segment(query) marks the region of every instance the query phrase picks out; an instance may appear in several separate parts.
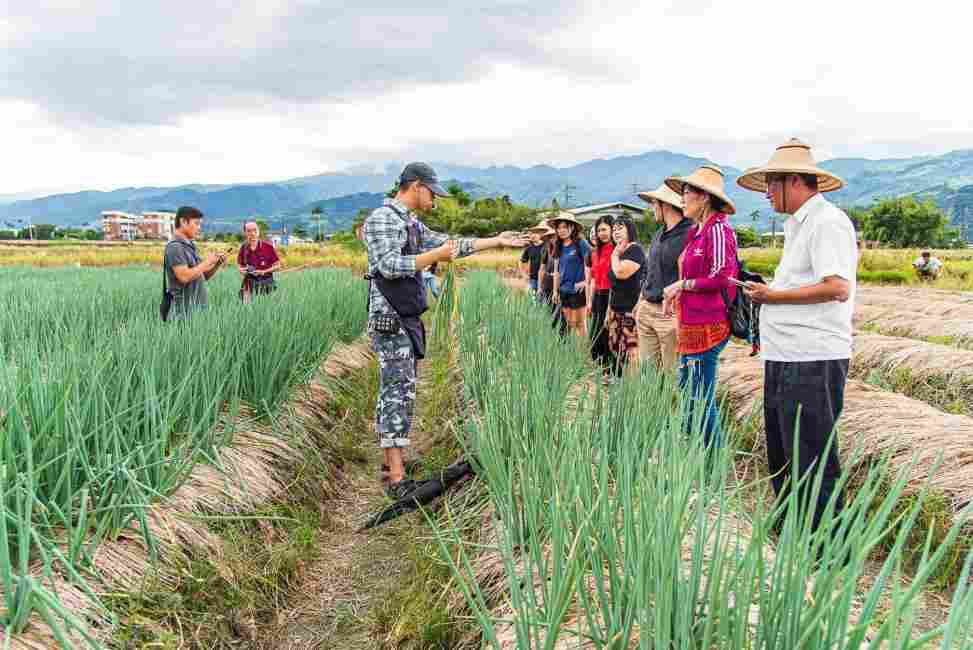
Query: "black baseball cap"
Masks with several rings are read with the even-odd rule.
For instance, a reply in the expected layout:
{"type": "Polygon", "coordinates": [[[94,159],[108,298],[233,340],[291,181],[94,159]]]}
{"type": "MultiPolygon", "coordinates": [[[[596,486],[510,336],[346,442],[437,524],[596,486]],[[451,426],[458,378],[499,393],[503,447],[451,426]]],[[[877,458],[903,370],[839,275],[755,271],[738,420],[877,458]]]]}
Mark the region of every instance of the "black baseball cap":
{"type": "Polygon", "coordinates": [[[434,195],[445,197],[451,196],[439,183],[438,177],[435,171],[430,165],[420,162],[414,162],[407,165],[401,173],[399,181],[400,185],[417,181],[429,188],[434,195]]]}

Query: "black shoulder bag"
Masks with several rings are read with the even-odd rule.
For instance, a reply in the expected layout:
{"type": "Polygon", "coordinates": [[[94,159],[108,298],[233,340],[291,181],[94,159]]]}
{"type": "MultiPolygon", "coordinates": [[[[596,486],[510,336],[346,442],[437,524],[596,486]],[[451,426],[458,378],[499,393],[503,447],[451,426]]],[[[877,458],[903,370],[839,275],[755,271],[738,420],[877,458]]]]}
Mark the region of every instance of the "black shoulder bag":
{"type": "MultiPolygon", "coordinates": [[[[732,335],[754,345],[759,342],[759,309],[755,309],[751,299],[741,287],[737,287],[734,300],[731,304],[726,288],[721,290],[724,303],[726,307],[732,335]]],[[[739,280],[745,282],[749,281],[765,285],[764,279],[759,274],[752,274],[746,271],[742,262],[738,259],[739,280]]]]}
{"type": "Polygon", "coordinates": [[[160,305],[160,317],[163,322],[167,322],[173,300],[173,294],[167,289],[166,271],[165,252],[162,267],[162,297],[160,305]]]}

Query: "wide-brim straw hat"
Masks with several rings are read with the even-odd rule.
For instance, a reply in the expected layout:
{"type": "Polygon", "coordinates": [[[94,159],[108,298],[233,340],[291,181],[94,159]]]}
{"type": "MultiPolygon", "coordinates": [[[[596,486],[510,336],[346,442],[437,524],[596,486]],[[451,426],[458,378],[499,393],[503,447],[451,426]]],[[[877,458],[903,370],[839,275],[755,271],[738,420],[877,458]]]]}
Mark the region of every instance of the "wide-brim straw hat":
{"type": "Polygon", "coordinates": [[[681,196],[685,185],[701,190],[721,200],[725,206],[723,211],[727,214],[735,214],[735,206],[725,193],[724,184],[724,176],[721,168],[713,164],[705,164],[686,177],[670,177],[665,180],[665,185],[681,196]]]}
{"type": "Polygon", "coordinates": [[[767,174],[809,174],[818,177],[818,192],[828,192],[840,189],[845,186],[845,181],[838,176],[826,170],[817,167],[809,145],[796,138],[792,138],[777,148],[767,165],[748,169],[737,180],[737,184],[746,189],[763,193],[768,189],[767,174]]]}
{"type": "Polygon", "coordinates": [[[536,225],[528,229],[528,232],[533,233],[539,233],[543,237],[550,235],[556,234],[555,230],[549,226],[547,220],[543,220],[536,225]]]}
{"type": "Polygon", "coordinates": [[[684,210],[684,204],[681,196],[664,183],[655,190],[650,192],[641,192],[637,195],[644,201],[651,204],[655,200],[668,204],[680,210],[684,210]]]}
{"type": "Polygon", "coordinates": [[[573,223],[583,230],[584,226],[572,213],[562,210],[555,216],[549,217],[545,220],[552,228],[556,228],[557,224],[562,221],[573,223]]]}

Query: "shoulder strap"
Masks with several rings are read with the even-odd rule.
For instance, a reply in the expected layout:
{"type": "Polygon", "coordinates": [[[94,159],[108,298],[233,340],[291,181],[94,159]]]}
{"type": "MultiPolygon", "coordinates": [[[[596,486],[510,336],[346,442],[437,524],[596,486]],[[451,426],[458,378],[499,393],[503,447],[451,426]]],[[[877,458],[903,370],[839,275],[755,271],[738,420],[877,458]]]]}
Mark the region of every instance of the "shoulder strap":
{"type": "Polygon", "coordinates": [[[162,268],[162,272],[163,294],[167,293],[168,289],[167,288],[166,263],[165,256],[167,250],[170,244],[178,240],[171,240],[167,242],[164,248],[164,255],[162,268]]]}
{"type": "Polygon", "coordinates": [[[165,293],[168,291],[167,284],[165,254],[169,246],[169,245],[178,243],[187,246],[189,245],[179,239],[172,239],[166,243],[164,250],[164,256],[162,268],[163,282],[163,292],[165,293]]]}

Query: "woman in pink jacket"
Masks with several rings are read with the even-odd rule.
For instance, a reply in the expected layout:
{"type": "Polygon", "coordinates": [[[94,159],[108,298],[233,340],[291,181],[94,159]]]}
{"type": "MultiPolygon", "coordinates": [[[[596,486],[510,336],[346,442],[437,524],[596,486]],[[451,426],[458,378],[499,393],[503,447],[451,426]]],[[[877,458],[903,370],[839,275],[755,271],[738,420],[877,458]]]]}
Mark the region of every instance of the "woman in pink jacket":
{"type": "Polygon", "coordinates": [[[683,252],[679,259],[680,279],[664,289],[664,313],[671,314],[674,308],[678,319],[677,349],[681,357],[679,369],[680,385],[690,391],[688,409],[691,426],[695,423],[694,410],[700,404],[704,410],[701,416],[705,445],[716,447],[721,444],[721,429],[715,397],[715,389],[720,353],[728,343],[731,332],[727,307],[734,301],[736,288],[732,281],[738,278],[736,237],[727,217],[736,210],[725,194],[723,175],[719,167],[707,164],[701,167],[687,177],[666,178],[666,185],[683,196],[685,215],[696,224],[690,228],[683,252]]]}

